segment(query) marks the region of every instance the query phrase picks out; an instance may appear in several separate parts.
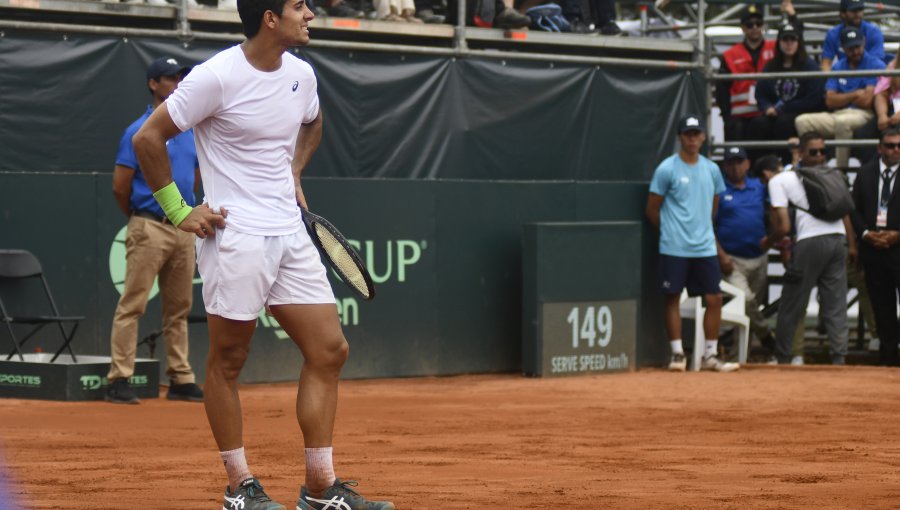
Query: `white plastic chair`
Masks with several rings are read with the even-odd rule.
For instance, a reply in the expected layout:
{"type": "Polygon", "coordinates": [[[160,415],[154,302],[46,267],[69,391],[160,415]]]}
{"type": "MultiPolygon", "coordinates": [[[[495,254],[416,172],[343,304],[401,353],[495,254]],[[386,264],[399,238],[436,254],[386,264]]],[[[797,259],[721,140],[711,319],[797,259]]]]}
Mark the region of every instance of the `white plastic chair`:
{"type": "MultiPolygon", "coordinates": [[[[723,295],[722,315],[721,320],[723,324],[735,324],[738,329],[738,362],[742,364],[746,363],[748,354],[750,322],[745,310],[745,295],[743,291],[725,281],[721,281],[720,285],[723,295]]],[[[692,359],[691,370],[699,371],[702,356],[705,350],[705,336],[703,326],[703,320],[705,313],[702,296],[694,297],[689,297],[686,290],[681,294],[680,311],[683,319],[693,320],[695,324],[694,331],[694,345],[692,359]]]]}

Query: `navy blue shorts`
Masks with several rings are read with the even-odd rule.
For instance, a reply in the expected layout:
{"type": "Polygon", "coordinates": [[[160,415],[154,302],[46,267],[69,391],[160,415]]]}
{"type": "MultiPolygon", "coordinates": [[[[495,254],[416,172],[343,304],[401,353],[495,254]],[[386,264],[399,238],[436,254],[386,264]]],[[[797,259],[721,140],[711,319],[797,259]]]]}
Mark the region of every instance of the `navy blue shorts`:
{"type": "Polygon", "coordinates": [[[686,286],[689,296],[696,296],[721,293],[719,285],[721,278],[721,274],[719,262],[716,256],[707,257],[689,258],[665,255],[661,255],[661,287],[664,294],[678,295],[686,286]]]}

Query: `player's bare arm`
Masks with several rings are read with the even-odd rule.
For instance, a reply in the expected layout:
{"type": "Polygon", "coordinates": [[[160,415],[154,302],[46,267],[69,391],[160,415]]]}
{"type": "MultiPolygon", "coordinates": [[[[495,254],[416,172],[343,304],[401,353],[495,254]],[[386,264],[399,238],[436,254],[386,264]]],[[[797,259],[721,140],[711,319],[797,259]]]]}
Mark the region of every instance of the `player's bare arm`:
{"type": "MultiPolygon", "coordinates": [[[[136,155],[147,182],[152,191],[156,192],[167,186],[173,182],[170,163],[166,145],[166,141],[181,133],[168,112],[167,105],[163,102],[151,115],[132,139],[136,155]]],[[[215,228],[224,228],[227,212],[223,210],[221,215],[211,210],[207,204],[201,204],[193,209],[178,225],[181,230],[194,233],[200,238],[204,238],[208,235],[214,235],[215,228]]]]}
{"type": "Polygon", "coordinates": [[[321,108],[318,115],[312,122],[301,125],[296,144],[294,156],[292,163],[292,170],[296,191],[297,202],[305,209],[308,207],[301,186],[301,175],[313,155],[319,146],[322,136],[323,128],[323,116],[321,108]]]}

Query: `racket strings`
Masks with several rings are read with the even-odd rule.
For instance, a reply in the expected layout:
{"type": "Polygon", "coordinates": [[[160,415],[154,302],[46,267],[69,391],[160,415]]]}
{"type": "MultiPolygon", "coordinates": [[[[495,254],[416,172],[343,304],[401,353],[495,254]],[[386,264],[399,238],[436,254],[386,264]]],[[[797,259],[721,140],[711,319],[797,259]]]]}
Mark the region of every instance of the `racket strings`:
{"type": "Polygon", "coordinates": [[[340,276],[348,283],[364,296],[369,297],[369,289],[363,274],[358,267],[354,259],[341,242],[326,228],[318,223],[313,223],[314,230],[319,239],[322,248],[333,262],[340,276]]]}

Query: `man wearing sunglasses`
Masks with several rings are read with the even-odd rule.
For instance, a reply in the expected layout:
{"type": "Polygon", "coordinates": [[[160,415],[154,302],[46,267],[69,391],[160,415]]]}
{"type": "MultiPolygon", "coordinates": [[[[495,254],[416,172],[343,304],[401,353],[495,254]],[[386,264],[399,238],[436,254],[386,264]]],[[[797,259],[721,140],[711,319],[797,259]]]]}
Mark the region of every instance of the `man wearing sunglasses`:
{"type": "MultiPolygon", "coordinates": [[[[863,316],[868,329],[874,334],[876,330],[875,316],[868,292],[864,273],[857,264],[848,262],[846,271],[848,288],[856,288],[859,296],[859,309],[863,316]]],[[[800,159],[797,166],[803,168],[825,167],[827,159],[825,141],[819,133],[813,132],[808,132],[801,137],[799,145],[800,159]]],[[[803,353],[805,338],[805,328],[801,321],[797,328],[794,338],[791,363],[797,365],[804,364],[803,353]]],[[[871,345],[877,345],[880,340],[876,336],[871,339],[871,345]]],[[[789,250],[785,258],[789,260],[790,254],[789,250]]]]}
{"type": "Polygon", "coordinates": [[[831,71],[834,62],[845,57],[841,42],[841,34],[844,28],[852,26],[860,30],[865,39],[865,52],[886,63],[890,58],[885,59],[884,38],[880,28],[872,23],[863,20],[865,5],[864,0],[841,0],[839,13],[842,23],[832,27],[827,33],[823,45],[821,57],[821,71],[831,71]]]}
{"type": "MultiPolygon", "coordinates": [[[[793,225],[796,230],[796,241],[793,245],[790,258],[787,262],[775,334],[778,363],[791,363],[794,336],[798,326],[804,317],[812,288],[818,286],[820,301],[820,312],[830,344],[832,364],[844,365],[848,346],[847,307],[847,258],[856,263],[856,244],[849,215],[840,220],[828,221],[820,219],[804,211],[810,207],[805,189],[797,173],[790,171],[779,172],[769,169],[762,169],[761,179],[768,184],[771,207],[771,233],[761,241],[761,248],[766,252],[791,232],[793,225]]],[[[824,161],[824,141],[821,135],[810,133],[801,138],[801,146],[807,162],[824,161]]]]}
{"type": "MultiPolygon", "coordinates": [[[[722,56],[723,62],[719,70],[720,74],[760,73],[774,55],[775,41],[764,41],[763,36],[765,26],[761,9],[755,5],[750,5],[741,17],[741,25],[744,36],[744,40],[727,50],[722,56]]],[[[749,120],[762,114],[757,105],[755,97],[756,80],[720,81],[716,87],[716,101],[725,124],[725,140],[756,140],[765,138],[765,132],[755,133],[749,120]]]]}
{"type": "Polygon", "coordinates": [[[897,293],[900,288],[900,211],[900,200],[897,193],[897,172],[900,165],[900,130],[892,128],[882,132],[877,151],[880,157],[861,167],[854,184],[853,196],[856,207],[854,218],[861,242],[860,257],[865,271],[866,281],[874,310],[880,344],[879,349],[879,362],[884,365],[896,366],[900,364],[898,353],[898,341],[900,334],[897,311],[897,293]]]}

